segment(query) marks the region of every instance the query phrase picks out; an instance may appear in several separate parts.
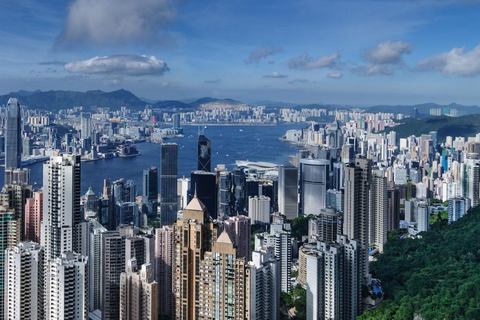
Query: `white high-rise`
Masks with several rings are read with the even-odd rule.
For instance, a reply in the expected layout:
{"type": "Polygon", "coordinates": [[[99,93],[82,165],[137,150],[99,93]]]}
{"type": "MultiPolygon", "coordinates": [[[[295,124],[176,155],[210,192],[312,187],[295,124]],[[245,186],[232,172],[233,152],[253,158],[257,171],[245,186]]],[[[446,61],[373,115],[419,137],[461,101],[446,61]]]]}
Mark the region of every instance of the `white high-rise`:
{"type": "Polygon", "coordinates": [[[264,196],[258,196],[260,197],[254,196],[256,197],[249,197],[249,201],[248,214],[251,220],[251,224],[270,224],[270,197],[264,196]]]}
{"type": "Polygon", "coordinates": [[[82,219],[80,204],[80,156],[64,155],[51,157],[50,160],[45,162],[43,166],[43,217],[41,225],[41,243],[45,250],[45,255],[46,259],[59,257],[64,252],[70,251],[75,252],[80,252],[79,226],[82,219]]]}
{"type": "Polygon", "coordinates": [[[328,186],[330,160],[321,159],[302,159],[300,162],[300,202],[301,214],[307,216],[311,214],[319,214],[320,210],[326,207],[326,197],[328,186]]]}
{"type": "Polygon", "coordinates": [[[378,249],[379,253],[383,253],[385,243],[387,242],[388,219],[387,184],[386,178],[381,170],[373,170],[372,175],[372,181],[370,191],[370,203],[369,226],[369,244],[370,248],[378,249]]]}
{"type": "Polygon", "coordinates": [[[36,320],[39,319],[44,319],[43,306],[43,248],[38,244],[31,242],[21,242],[15,246],[7,249],[5,255],[5,319],[17,320],[28,319],[36,320]]]}

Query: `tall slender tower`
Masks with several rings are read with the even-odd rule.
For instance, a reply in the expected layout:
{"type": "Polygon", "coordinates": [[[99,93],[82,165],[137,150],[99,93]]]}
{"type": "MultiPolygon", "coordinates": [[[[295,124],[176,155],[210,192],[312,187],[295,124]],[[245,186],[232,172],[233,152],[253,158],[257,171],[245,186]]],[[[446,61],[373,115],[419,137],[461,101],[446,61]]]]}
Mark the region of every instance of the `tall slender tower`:
{"type": "Polygon", "coordinates": [[[21,150],[22,146],[21,133],[21,112],[19,103],[16,98],[10,98],[7,103],[6,120],[5,143],[5,169],[15,169],[20,168],[21,164],[21,150]]]}
{"type": "Polygon", "coordinates": [[[343,233],[347,236],[349,240],[357,240],[360,247],[360,269],[359,276],[365,278],[368,274],[368,260],[369,238],[369,210],[370,202],[371,170],[372,165],[371,160],[357,158],[354,163],[347,164],[345,168],[345,196],[343,233]]]}
{"type": "Polygon", "coordinates": [[[67,155],[50,157],[50,160],[45,162],[43,168],[43,217],[41,225],[41,243],[45,250],[45,255],[46,259],[55,258],[59,257],[62,253],[67,251],[80,252],[80,225],[82,218],[80,204],[80,156],[67,155]]]}
{"type": "Polygon", "coordinates": [[[279,167],[279,174],[278,199],[279,211],[287,217],[287,219],[295,219],[298,215],[298,170],[295,166],[283,165],[279,167]]]}
{"type": "Polygon", "coordinates": [[[175,143],[163,143],[161,149],[161,221],[162,225],[173,225],[177,216],[177,189],[178,167],[178,145],[175,143]]]}
{"type": "Polygon", "coordinates": [[[302,159],[300,162],[300,201],[301,213],[306,216],[311,214],[318,215],[321,209],[326,208],[326,197],[328,186],[328,176],[330,163],[328,160],[320,159],[302,159]]]}
{"type": "Polygon", "coordinates": [[[143,170],[143,192],[142,196],[144,213],[147,214],[148,219],[153,219],[157,217],[158,197],[158,169],[152,166],[152,167],[143,170]]]}
{"type": "Polygon", "coordinates": [[[199,135],[198,140],[198,147],[197,151],[198,161],[198,170],[200,170],[210,172],[211,170],[211,142],[203,133],[199,135]]]}
{"type": "Polygon", "coordinates": [[[369,238],[369,247],[377,249],[382,254],[384,245],[387,241],[388,221],[388,212],[387,185],[386,178],[381,170],[374,170],[372,174],[372,178],[370,206],[369,238]]]}

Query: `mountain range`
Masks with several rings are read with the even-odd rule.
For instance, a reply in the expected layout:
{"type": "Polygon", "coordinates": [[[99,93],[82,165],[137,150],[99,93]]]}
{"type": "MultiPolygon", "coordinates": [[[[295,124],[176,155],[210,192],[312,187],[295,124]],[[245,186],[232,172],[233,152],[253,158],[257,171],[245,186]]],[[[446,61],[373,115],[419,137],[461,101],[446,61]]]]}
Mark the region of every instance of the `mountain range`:
{"type": "MultiPolygon", "coordinates": [[[[248,105],[243,102],[227,98],[222,99],[207,97],[196,99],[174,100],[162,100],[158,101],[144,98],[140,98],[125,89],[122,89],[110,92],[106,92],[99,90],[94,90],[83,92],[58,90],[42,91],[29,91],[21,90],[0,96],[0,105],[5,105],[10,97],[18,99],[21,105],[25,105],[32,109],[42,109],[56,111],[77,106],[83,106],[88,109],[95,106],[100,107],[109,107],[115,110],[123,106],[136,110],[143,110],[146,105],[150,105],[154,108],[164,109],[168,111],[195,110],[200,108],[204,109],[208,109],[216,107],[229,107],[233,108],[248,105]]],[[[450,109],[457,109],[460,115],[480,113],[480,107],[475,105],[467,106],[453,103],[449,105],[441,105],[433,103],[427,103],[407,106],[403,105],[378,105],[366,108],[361,108],[347,105],[325,104],[299,104],[276,101],[264,100],[249,104],[253,106],[265,105],[268,109],[279,108],[293,108],[297,109],[308,108],[325,108],[329,110],[342,109],[355,109],[353,108],[365,109],[370,112],[412,113],[416,107],[421,117],[429,116],[431,108],[450,109]]]]}

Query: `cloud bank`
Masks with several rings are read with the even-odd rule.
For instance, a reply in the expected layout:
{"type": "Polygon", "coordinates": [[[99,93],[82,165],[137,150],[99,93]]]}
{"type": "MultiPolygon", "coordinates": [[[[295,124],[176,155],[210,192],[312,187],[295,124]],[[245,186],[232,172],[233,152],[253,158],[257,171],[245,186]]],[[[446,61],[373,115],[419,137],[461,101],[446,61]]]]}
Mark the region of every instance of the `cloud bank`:
{"type": "Polygon", "coordinates": [[[408,42],[401,41],[393,42],[389,40],[384,42],[380,42],[374,47],[365,51],[365,57],[370,63],[375,64],[398,64],[403,63],[403,55],[412,53],[413,46],[408,42]]]}
{"type": "Polygon", "coordinates": [[[340,54],[338,51],[328,56],[320,56],[315,59],[308,54],[309,53],[305,53],[298,57],[290,59],[287,64],[290,69],[294,69],[307,70],[322,68],[332,68],[336,66],[340,58],[340,54]]]}
{"type": "Polygon", "coordinates": [[[68,8],[68,11],[64,25],[64,29],[57,39],[57,43],[91,43],[99,45],[123,43],[154,42],[159,40],[159,31],[164,31],[176,17],[177,12],[176,8],[180,0],[74,0],[68,8]]]}
{"type": "Polygon", "coordinates": [[[448,52],[432,56],[422,60],[417,64],[417,69],[421,71],[439,71],[446,74],[454,74],[464,76],[472,76],[480,74],[480,45],[469,51],[464,47],[452,49],[448,52]]]}
{"type": "Polygon", "coordinates": [[[259,63],[260,60],[276,54],[281,51],[282,51],[282,47],[274,47],[268,48],[261,46],[261,47],[250,53],[250,55],[246,61],[245,59],[245,64],[259,63]]]}
{"type": "Polygon", "coordinates": [[[95,74],[119,75],[130,76],[161,75],[170,70],[169,69],[164,61],[158,59],[154,56],[136,55],[116,55],[112,56],[98,56],[87,60],[72,62],[65,64],[64,69],[72,73],[95,74]]]}

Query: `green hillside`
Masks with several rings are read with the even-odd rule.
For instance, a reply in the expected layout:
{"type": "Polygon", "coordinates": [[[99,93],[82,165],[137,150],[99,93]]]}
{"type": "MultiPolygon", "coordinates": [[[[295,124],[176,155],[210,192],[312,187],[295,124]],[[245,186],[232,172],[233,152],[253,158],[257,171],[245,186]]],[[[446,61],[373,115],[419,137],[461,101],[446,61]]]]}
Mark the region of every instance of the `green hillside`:
{"type": "Polygon", "coordinates": [[[418,314],[423,320],[448,319],[480,319],[480,207],[475,207],[465,217],[450,225],[444,220],[435,223],[430,231],[422,234],[422,239],[400,239],[396,234],[391,234],[385,249],[385,253],[379,256],[378,261],[371,263],[371,271],[374,277],[381,280],[385,293],[385,300],[377,309],[365,313],[356,319],[365,320],[379,320],[412,319],[418,314]]]}
{"type": "Polygon", "coordinates": [[[475,114],[473,115],[469,115],[458,117],[439,116],[421,119],[413,119],[409,118],[404,120],[401,124],[395,127],[387,129],[386,132],[394,131],[397,132],[397,138],[405,138],[411,135],[419,136],[422,134],[427,134],[431,131],[437,131],[437,137],[439,142],[445,141],[446,136],[450,136],[454,137],[459,136],[475,136],[475,134],[480,132],[480,114],[475,114]]]}

